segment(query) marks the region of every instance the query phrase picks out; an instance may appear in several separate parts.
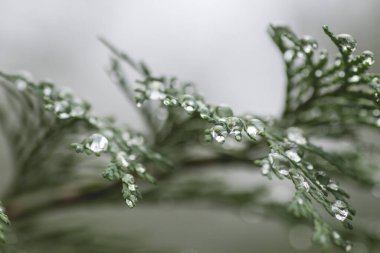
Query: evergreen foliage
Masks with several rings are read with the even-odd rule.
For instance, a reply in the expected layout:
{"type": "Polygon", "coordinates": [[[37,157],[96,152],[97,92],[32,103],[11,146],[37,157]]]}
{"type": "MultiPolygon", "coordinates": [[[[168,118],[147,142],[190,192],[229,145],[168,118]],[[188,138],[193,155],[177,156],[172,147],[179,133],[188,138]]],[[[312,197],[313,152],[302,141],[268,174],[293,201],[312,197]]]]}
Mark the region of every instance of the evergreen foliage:
{"type": "MultiPolygon", "coordinates": [[[[199,94],[191,83],[183,82],[174,77],[156,76],[143,62],[138,62],[103,39],[100,40],[112,51],[110,74],[113,81],[119,85],[128,99],[134,99],[150,131],[146,137],[119,124],[111,118],[96,117],[91,111],[88,103],[77,98],[69,92],[57,88],[49,81],[36,82],[23,75],[0,73],[0,80],[5,96],[0,108],[0,121],[12,154],[19,157],[15,161],[15,178],[3,199],[8,214],[14,222],[58,206],[74,204],[83,201],[114,201],[115,192],[120,190],[128,207],[134,207],[141,198],[146,205],[160,200],[195,201],[204,201],[230,208],[252,205],[262,208],[266,215],[290,223],[308,223],[314,227],[313,240],[327,249],[334,245],[348,252],[353,248],[349,239],[363,241],[373,250],[378,249],[380,237],[366,230],[365,225],[352,226],[355,210],[348,201],[349,195],[339,184],[338,180],[347,180],[366,186],[376,185],[375,176],[377,167],[364,157],[372,152],[358,134],[358,129],[365,127],[378,131],[380,124],[380,80],[378,75],[368,72],[374,61],[373,53],[368,51],[355,55],[357,43],[354,38],[347,34],[334,35],[326,25],[322,29],[338,49],[337,55],[330,61],[326,50],[319,50],[317,42],[309,36],[299,37],[287,27],[270,25],[269,33],[283,56],[287,79],[286,100],[282,116],[275,119],[249,114],[237,116],[229,106],[210,104],[199,94]],[[295,193],[291,201],[286,204],[268,201],[264,197],[269,189],[258,187],[243,191],[235,191],[220,182],[201,179],[180,181],[183,168],[228,163],[243,164],[249,169],[259,168],[262,175],[270,179],[285,180],[294,185],[295,193]],[[321,138],[336,140],[346,140],[355,144],[354,150],[331,151],[313,142],[321,138]],[[55,194],[34,206],[22,205],[23,198],[54,189],[55,194]],[[104,167],[102,176],[112,182],[107,183],[81,173],[80,167],[104,167]],[[141,76],[134,84],[130,83],[123,70],[124,62],[141,76]],[[144,181],[151,183],[162,182],[156,187],[146,185],[144,181]],[[75,153],[90,155],[96,159],[87,159],[75,153]],[[65,148],[71,143],[71,150],[65,148]],[[328,215],[337,221],[332,222],[328,215]],[[340,223],[343,229],[335,224],[340,223]]],[[[0,241],[6,242],[4,233],[12,228],[4,211],[0,208],[0,241]]],[[[15,250],[16,245],[4,243],[4,250],[15,250]]]]}

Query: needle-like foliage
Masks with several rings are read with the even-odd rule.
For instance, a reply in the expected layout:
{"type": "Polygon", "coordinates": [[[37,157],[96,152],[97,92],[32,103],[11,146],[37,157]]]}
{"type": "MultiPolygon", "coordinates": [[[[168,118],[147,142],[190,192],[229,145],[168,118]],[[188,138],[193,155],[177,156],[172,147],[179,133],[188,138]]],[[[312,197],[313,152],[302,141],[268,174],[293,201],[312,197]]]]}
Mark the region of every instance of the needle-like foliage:
{"type": "MultiPolygon", "coordinates": [[[[19,118],[9,120],[5,109],[0,110],[1,119],[13,153],[22,155],[16,163],[16,179],[3,201],[11,203],[6,206],[14,220],[60,204],[76,203],[91,197],[106,199],[114,194],[114,189],[121,187],[123,196],[128,207],[134,207],[145,191],[147,205],[160,198],[163,191],[168,199],[184,200],[204,200],[231,207],[253,204],[266,209],[268,214],[294,221],[307,222],[314,227],[313,240],[325,247],[336,246],[348,252],[352,250],[352,244],[345,236],[355,239],[356,232],[341,231],[327,216],[331,216],[346,229],[351,230],[355,210],[348,201],[349,195],[340,185],[339,180],[346,179],[365,185],[374,185],[377,167],[363,161],[363,156],[368,152],[363,141],[358,141],[358,129],[368,127],[377,131],[380,125],[380,80],[378,75],[367,72],[374,62],[373,52],[368,51],[355,55],[357,42],[348,34],[334,35],[326,25],[322,28],[338,50],[338,54],[330,61],[326,50],[318,50],[318,43],[309,36],[299,37],[287,27],[270,25],[269,32],[284,58],[287,79],[286,100],[282,116],[276,119],[250,114],[238,115],[228,106],[211,104],[197,92],[191,83],[183,82],[174,77],[157,76],[143,63],[138,62],[103,39],[100,40],[113,52],[109,74],[120,87],[129,99],[134,99],[143,116],[150,131],[148,139],[144,139],[142,135],[119,125],[112,119],[95,117],[91,112],[89,104],[56,88],[50,81],[35,82],[20,75],[1,74],[1,84],[7,95],[8,105],[19,104],[19,118]],[[183,168],[224,163],[245,164],[248,169],[258,168],[263,176],[283,180],[294,186],[294,197],[286,204],[257,201],[264,192],[262,188],[244,192],[228,191],[228,187],[215,182],[190,181],[176,185],[172,175],[181,175],[183,168]],[[107,164],[103,159],[96,159],[104,168],[102,176],[112,182],[107,184],[78,175],[74,168],[82,165],[82,159],[70,152],[61,153],[62,143],[70,143],[75,152],[102,157],[107,154],[111,161],[107,164]],[[53,187],[58,193],[40,205],[18,209],[19,204],[25,195],[32,193],[37,196],[40,190],[48,190],[53,187]],[[333,140],[347,140],[357,144],[354,150],[331,151],[318,141],[321,137],[333,140]],[[136,177],[152,183],[157,180],[165,183],[159,189],[148,187],[139,192],[136,177]],[[126,63],[141,76],[134,84],[130,83],[123,70],[122,63],[126,63]],[[31,133],[24,133],[13,127],[15,121],[21,125],[30,124],[31,133]],[[50,165],[59,157],[63,158],[62,164],[50,165]],[[71,194],[61,194],[69,187],[71,194]],[[33,116],[26,112],[27,108],[33,111],[33,116]],[[208,188],[206,192],[199,189],[208,188]]],[[[375,250],[380,239],[363,230],[362,239],[369,241],[375,250]]],[[[10,221],[0,209],[0,239],[4,238],[3,231],[10,221]]]]}

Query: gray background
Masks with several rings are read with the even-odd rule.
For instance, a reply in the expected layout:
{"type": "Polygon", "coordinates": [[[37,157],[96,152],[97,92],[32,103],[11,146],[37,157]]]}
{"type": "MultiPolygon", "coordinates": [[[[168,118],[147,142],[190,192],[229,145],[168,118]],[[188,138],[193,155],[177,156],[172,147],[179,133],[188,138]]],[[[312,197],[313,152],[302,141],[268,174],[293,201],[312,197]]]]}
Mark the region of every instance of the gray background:
{"type": "MultiPolygon", "coordinates": [[[[238,112],[250,112],[262,115],[280,115],[284,97],[284,76],[281,58],[266,32],[269,23],[290,25],[299,34],[308,34],[318,39],[321,47],[333,48],[320,29],[323,24],[329,24],[332,30],[338,33],[349,33],[355,36],[359,43],[358,51],[369,49],[380,55],[379,1],[294,1],[273,0],[267,1],[227,0],[149,0],[68,1],[48,0],[23,1],[15,0],[0,0],[0,70],[29,70],[37,79],[50,78],[60,85],[67,86],[92,103],[96,112],[103,115],[110,114],[138,129],[142,125],[131,104],[127,102],[107,77],[104,70],[107,66],[109,54],[96,38],[100,34],[136,58],[145,60],[155,73],[175,75],[184,80],[194,81],[199,89],[211,102],[228,104],[238,112]]],[[[274,252],[281,251],[296,252],[301,248],[309,252],[309,245],[298,246],[293,237],[302,238],[305,228],[288,229],[270,221],[261,221],[248,224],[234,213],[203,209],[174,208],[160,207],[154,210],[141,208],[133,211],[107,210],[100,211],[97,218],[104,217],[104,212],[115,217],[115,222],[108,225],[110,230],[119,230],[145,234],[149,244],[178,247],[180,252],[254,252],[274,252]]],[[[363,212],[379,221],[376,209],[368,210],[365,205],[372,199],[358,192],[355,202],[363,212]]],[[[87,211],[74,210],[72,214],[96,225],[104,225],[106,221],[89,217],[87,211]]],[[[366,252],[365,245],[358,245],[355,252],[366,252]]],[[[375,62],[375,70],[379,70],[379,64],[375,62]]],[[[282,188],[276,189],[278,193],[284,192],[282,188]]],[[[2,161],[7,156],[2,151],[2,161]]]]}

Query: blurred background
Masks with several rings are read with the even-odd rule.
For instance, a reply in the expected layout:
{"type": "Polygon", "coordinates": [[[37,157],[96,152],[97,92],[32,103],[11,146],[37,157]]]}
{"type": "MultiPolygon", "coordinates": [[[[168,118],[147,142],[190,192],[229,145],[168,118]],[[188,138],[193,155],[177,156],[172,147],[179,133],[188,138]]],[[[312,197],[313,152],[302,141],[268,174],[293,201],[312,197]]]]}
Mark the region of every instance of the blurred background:
{"type": "MultiPolygon", "coordinates": [[[[368,49],[380,56],[379,1],[355,1],[351,0],[321,1],[289,1],[275,0],[259,1],[237,0],[206,0],[200,1],[180,0],[110,0],[106,1],[88,0],[65,1],[61,0],[0,0],[0,69],[6,71],[28,70],[37,79],[50,78],[59,85],[69,87],[81,97],[91,102],[96,112],[102,115],[114,115],[120,120],[139,130],[142,126],[133,105],[124,99],[118,88],[110,82],[105,71],[109,61],[109,51],[98,41],[97,36],[103,36],[138,59],[143,59],[156,74],[176,75],[183,80],[193,81],[199,90],[210,102],[227,104],[240,113],[249,112],[261,115],[280,115],[284,98],[285,78],[281,56],[267,34],[267,28],[270,23],[290,25],[299,35],[311,35],[319,41],[320,47],[335,50],[323,34],[321,26],[327,23],[335,33],[351,33],[358,41],[358,52],[368,49]]],[[[126,234],[143,235],[144,243],[154,248],[159,246],[177,249],[182,253],[223,252],[294,252],[320,252],[312,247],[309,238],[312,232],[306,227],[288,228],[269,220],[245,219],[240,213],[213,209],[159,206],[154,208],[120,209],[102,209],[98,211],[77,208],[50,218],[61,221],[73,216],[96,227],[111,231],[122,231],[126,234]]],[[[380,210],[379,199],[366,192],[353,189],[353,202],[358,210],[380,222],[378,214],[380,210]],[[375,205],[368,208],[370,201],[375,205]]],[[[280,199],[288,198],[293,193],[286,187],[279,185],[272,194],[280,199]]],[[[354,252],[367,252],[364,244],[355,246],[354,252]]],[[[6,176],[0,178],[0,191],[5,187],[6,176]]],[[[1,163],[5,167],[6,155],[2,152],[1,163]]],[[[375,63],[374,71],[379,72],[380,64],[375,63]]]]}

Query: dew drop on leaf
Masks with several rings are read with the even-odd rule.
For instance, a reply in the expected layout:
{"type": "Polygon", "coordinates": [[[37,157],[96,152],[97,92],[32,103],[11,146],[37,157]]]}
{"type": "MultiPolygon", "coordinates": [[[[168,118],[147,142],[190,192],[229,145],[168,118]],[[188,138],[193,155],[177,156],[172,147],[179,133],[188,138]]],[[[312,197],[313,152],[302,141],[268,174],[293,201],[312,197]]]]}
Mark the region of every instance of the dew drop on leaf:
{"type": "Polygon", "coordinates": [[[134,179],[133,175],[127,173],[127,174],[124,175],[122,179],[123,182],[127,184],[129,184],[134,183],[134,179]]]}
{"type": "Polygon", "coordinates": [[[283,55],[285,62],[291,62],[295,54],[293,50],[289,49],[290,50],[286,50],[283,55]]]}
{"type": "Polygon", "coordinates": [[[123,151],[121,151],[117,153],[116,157],[116,161],[118,165],[124,168],[127,168],[129,165],[129,163],[127,159],[127,154],[123,151]]]}
{"type": "Polygon", "coordinates": [[[345,221],[348,216],[349,213],[346,205],[343,201],[339,200],[336,200],[331,207],[331,211],[335,214],[335,218],[340,221],[345,221]]]}
{"type": "Polygon", "coordinates": [[[261,171],[262,175],[266,176],[267,175],[269,174],[270,170],[270,166],[268,162],[264,162],[261,167],[261,171]]]}
{"type": "Polygon", "coordinates": [[[108,145],[108,141],[107,138],[100,134],[96,134],[98,133],[92,135],[88,138],[88,142],[86,144],[86,148],[97,154],[98,154],[107,150],[108,145]]]}
{"type": "Polygon", "coordinates": [[[297,163],[301,161],[301,158],[297,152],[298,151],[296,151],[292,149],[291,150],[287,150],[285,153],[288,158],[293,161],[297,163]]]}
{"type": "Polygon", "coordinates": [[[357,75],[355,75],[351,76],[348,80],[349,82],[354,83],[358,82],[360,79],[361,78],[357,75]]]}
{"type": "Polygon", "coordinates": [[[163,104],[166,106],[174,106],[178,104],[178,103],[177,99],[171,96],[167,96],[163,101],[163,104]]]}
{"type": "Polygon", "coordinates": [[[71,105],[70,112],[70,116],[73,117],[82,117],[86,112],[86,107],[84,103],[78,100],[79,101],[74,101],[71,105]]]}
{"type": "Polygon", "coordinates": [[[306,139],[303,135],[303,131],[299,128],[295,127],[291,127],[287,129],[287,138],[291,141],[297,144],[301,145],[305,145],[307,143],[306,139]]]}
{"type": "Polygon", "coordinates": [[[240,141],[242,138],[242,131],[244,127],[242,120],[236,117],[230,117],[228,118],[227,118],[226,122],[229,132],[230,133],[234,136],[237,141],[240,141]]]}
{"type": "Polygon", "coordinates": [[[327,186],[328,188],[334,191],[338,191],[339,189],[339,188],[338,184],[333,180],[331,178],[327,186]]]}
{"type": "Polygon", "coordinates": [[[313,50],[318,48],[318,45],[316,41],[310,36],[304,36],[301,40],[302,47],[303,51],[307,54],[311,54],[313,50]]]}
{"type": "Polygon", "coordinates": [[[136,191],[137,187],[136,184],[129,184],[128,187],[129,190],[132,191],[136,191]]]}
{"type": "Polygon", "coordinates": [[[164,99],[166,95],[164,93],[164,85],[162,82],[156,81],[152,81],[154,82],[150,82],[147,87],[147,95],[151,100],[155,100],[164,99]]]}
{"type": "Polygon", "coordinates": [[[309,183],[307,182],[303,176],[299,175],[294,175],[293,178],[294,181],[297,188],[297,189],[302,190],[306,192],[308,192],[310,189],[309,183]]]}
{"type": "Polygon", "coordinates": [[[221,125],[217,125],[211,128],[211,135],[213,139],[219,143],[224,143],[227,135],[228,134],[226,129],[222,126],[221,125]]]}
{"type": "Polygon", "coordinates": [[[135,167],[136,171],[141,174],[144,174],[146,171],[145,167],[141,164],[139,162],[135,167]]]}
{"type": "Polygon", "coordinates": [[[337,40],[340,47],[344,53],[350,53],[356,50],[357,43],[356,41],[351,35],[347,34],[340,34],[335,36],[336,40],[337,40]]]}
{"type": "Polygon", "coordinates": [[[286,176],[290,175],[289,174],[289,173],[288,169],[284,168],[281,168],[279,171],[280,174],[286,176]]]}
{"type": "Polygon", "coordinates": [[[135,207],[135,203],[128,199],[126,199],[126,203],[128,207],[132,208],[135,207]]]}
{"type": "Polygon", "coordinates": [[[185,111],[189,113],[193,113],[197,108],[197,104],[195,98],[191,95],[184,95],[182,98],[181,106],[183,107],[185,111]]]}
{"type": "Polygon", "coordinates": [[[352,247],[351,243],[348,242],[345,247],[345,251],[347,252],[351,252],[352,248],[352,247]]]}
{"type": "Polygon", "coordinates": [[[21,79],[20,79],[16,81],[16,86],[18,90],[23,91],[27,88],[27,82],[21,79]]]}
{"type": "Polygon", "coordinates": [[[219,118],[231,117],[233,116],[233,112],[231,108],[225,105],[220,105],[215,108],[215,112],[216,116],[221,117],[219,118]]]}
{"type": "Polygon", "coordinates": [[[362,62],[364,65],[369,66],[373,65],[375,61],[374,59],[374,55],[372,51],[367,50],[362,53],[362,54],[364,57],[363,61],[362,62]]]}
{"type": "Polygon", "coordinates": [[[264,125],[260,120],[256,119],[251,119],[247,121],[246,126],[246,132],[251,138],[256,139],[258,135],[263,133],[265,129],[264,125]]]}
{"type": "Polygon", "coordinates": [[[323,72],[320,70],[316,70],[314,74],[316,78],[317,76],[318,78],[322,76],[323,72]]]}

